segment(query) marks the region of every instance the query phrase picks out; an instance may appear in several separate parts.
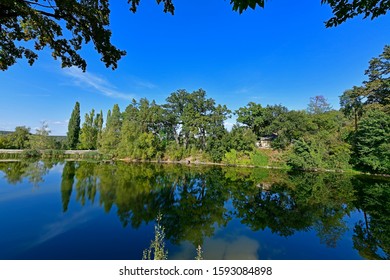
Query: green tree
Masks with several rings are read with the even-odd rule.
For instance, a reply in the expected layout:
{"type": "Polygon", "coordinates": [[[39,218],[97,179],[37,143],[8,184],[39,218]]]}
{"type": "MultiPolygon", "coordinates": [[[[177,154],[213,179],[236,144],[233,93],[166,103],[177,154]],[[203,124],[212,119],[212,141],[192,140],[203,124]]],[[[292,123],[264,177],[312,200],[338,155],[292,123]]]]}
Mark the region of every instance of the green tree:
{"type": "Polygon", "coordinates": [[[12,134],[13,142],[16,148],[20,149],[24,149],[28,147],[28,143],[30,132],[30,128],[23,126],[19,126],[15,128],[15,132],[12,134]]]}
{"type": "Polygon", "coordinates": [[[356,133],[358,126],[358,121],[362,115],[363,113],[363,106],[364,88],[362,87],[358,87],[354,86],[353,88],[344,92],[342,96],[340,96],[340,104],[341,110],[344,114],[345,116],[349,117],[353,117],[354,121],[354,125],[355,131],[356,133]]]}
{"type": "Polygon", "coordinates": [[[278,119],[282,118],[286,114],[288,113],[288,109],[281,105],[268,105],[265,107],[263,107],[259,104],[253,102],[249,102],[247,106],[239,108],[236,112],[238,117],[237,122],[241,123],[252,129],[252,131],[256,134],[258,138],[261,137],[273,134],[277,131],[277,127],[274,126],[274,122],[278,119]]]}
{"type": "Polygon", "coordinates": [[[23,126],[20,126],[16,127],[14,132],[2,135],[0,135],[0,148],[7,149],[25,149],[29,147],[30,132],[30,128],[23,126]]]}
{"type": "Polygon", "coordinates": [[[109,1],[97,0],[89,1],[67,0],[35,0],[31,1],[23,0],[19,1],[5,0],[0,3],[0,69],[5,70],[15,63],[17,59],[25,57],[31,66],[38,57],[37,52],[48,46],[52,51],[52,56],[56,59],[60,59],[63,67],[77,66],[85,70],[87,64],[80,54],[83,45],[92,41],[104,64],[115,69],[117,65],[117,61],[126,53],[111,45],[111,32],[108,28],[110,12],[109,1]],[[34,49],[27,46],[18,43],[22,41],[33,41],[34,49]]]}
{"type": "Polygon", "coordinates": [[[79,142],[80,126],[80,106],[79,102],[76,102],[75,106],[72,112],[68,125],[67,140],[69,150],[70,149],[76,149],[79,142]]]}
{"type": "Polygon", "coordinates": [[[316,130],[316,126],[313,122],[313,120],[307,112],[303,110],[299,111],[292,110],[285,114],[278,116],[272,124],[272,130],[276,133],[277,137],[271,144],[272,147],[278,149],[284,149],[288,147],[292,142],[301,138],[308,133],[312,133],[316,130]]]}
{"type": "Polygon", "coordinates": [[[263,136],[262,129],[262,128],[264,124],[264,110],[261,104],[257,104],[253,102],[249,102],[247,106],[239,108],[239,109],[234,112],[238,115],[237,120],[237,122],[241,123],[247,126],[248,127],[259,137],[263,136]]]}
{"type": "Polygon", "coordinates": [[[365,86],[366,96],[366,104],[378,104],[380,109],[384,110],[390,113],[390,45],[386,45],[382,53],[378,57],[371,59],[369,63],[369,67],[365,73],[369,78],[369,80],[364,82],[365,86]]]}
{"type": "Polygon", "coordinates": [[[321,114],[329,111],[332,109],[330,105],[324,96],[316,96],[310,98],[310,102],[308,105],[307,111],[311,114],[321,114]]]}
{"type": "Polygon", "coordinates": [[[116,150],[120,141],[120,134],[122,123],[122,117],[118,103],[113,106],[112,112],[109,110],[107,114],[106,126],[103,129],[99,144],[100,149],[105,153],[116,154],[116,150]]]}
{"type": "Polygon", "coordinates": [[[356,164],[360,169],[371,172],[380,173],[390,173],[390,145],[389,141],[390,137],[390,115],[379,110],[369,110],[362,118],[359,124],[355,137],[355,149],[353,157],[356,164]]]}
{"type": "Polygon", "coordinates": [[[82,149],[91,149],[93,150],[97,148],[97,144],[98,136],[99,132],[100,120],[96,120],[100,118],[100,116],[98,113],[95,119],[95,112],[93,108],[92,110],[89,114],[85,114],[85,120],[80,131],[80,139],[79,148],[82,149]]]}
{"type": "Polygon", "coordinates": [[[47,123],[44,120],[41,124],[41,127],[36,129],[36,134],[34,135],[30,135],[29,143],[31,148],[36,150],[49,149],[53,148],[54,146],[53,140],[49,138],[50,130],[47,123]]]}

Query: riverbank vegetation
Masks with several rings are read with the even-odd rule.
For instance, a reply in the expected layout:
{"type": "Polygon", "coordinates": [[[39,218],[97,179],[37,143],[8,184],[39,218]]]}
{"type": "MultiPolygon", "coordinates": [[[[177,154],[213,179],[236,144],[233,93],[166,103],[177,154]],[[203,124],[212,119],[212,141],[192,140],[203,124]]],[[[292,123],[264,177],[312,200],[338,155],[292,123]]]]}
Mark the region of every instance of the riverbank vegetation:
{"type": "MultiPolygon", "coordinates": [[[[290,110],[281,104],[264,106],[253,101],[233,112],[224,105],[218,104],[201,89],[190,93],[185,90],[178,90],[170,94],[163,105],[145,98],[134,100],[122,111],[117,103],[107,112],[105,119],[102,111],[97,114],[94,108],[84,116],[84,123],[80,122],[80,105],[77,101],[69,122],[67,137],[59,138],[50,137],[48,125],[44,122],[34,135],[27,127],[16,127],[15,132],[0,135],[0,149],[24,149],[14,157],[69,157],[103,159],[118,159],[148,161],[173,161],[221,163],[231,165],[243,165],[285,167],[304,170],[349,170],[353,168],[364,172],[390,174],[390,168],[390,46],[386,46],[380,56],[372,59],[366,72],[368,79],[362,84],[344,92],[340,98],[341,110],[333,110],[324,96],[316,96],[310,99],[306,110],[290,110]],[[230,129],[226,129],[226,122],[234,113],[238,122],[230,129]],[[76,150],[92,150],[84,153],[66,153],[60,151],[65,149],[76,150]]],[[[1,154],[2,158],[13,157],[8,154],[1,154]]]]}

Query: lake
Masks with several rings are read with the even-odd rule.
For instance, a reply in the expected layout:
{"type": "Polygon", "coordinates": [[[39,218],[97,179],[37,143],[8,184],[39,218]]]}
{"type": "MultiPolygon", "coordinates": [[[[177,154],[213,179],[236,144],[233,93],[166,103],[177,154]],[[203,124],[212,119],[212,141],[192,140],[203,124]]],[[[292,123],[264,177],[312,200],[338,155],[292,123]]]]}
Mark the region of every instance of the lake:
{"type": "Polygon", "coordinates": [[[0,162],[0,259],[53,259],[68,260],[96,259],[139,260],[154,238],[154,228],[156,217],[161,214],[161,225],[164,229],[168,259],[195,259],[197,246],[202,245],[204,259],[220,260],[226,259],[315,260],[390,259],[390,180],[385,178],[347,175],[335,173],[290,173],[278,170],[195,165],[115,163],[76,161],[57,162],[38,161],[34,162],[0,162]]]}

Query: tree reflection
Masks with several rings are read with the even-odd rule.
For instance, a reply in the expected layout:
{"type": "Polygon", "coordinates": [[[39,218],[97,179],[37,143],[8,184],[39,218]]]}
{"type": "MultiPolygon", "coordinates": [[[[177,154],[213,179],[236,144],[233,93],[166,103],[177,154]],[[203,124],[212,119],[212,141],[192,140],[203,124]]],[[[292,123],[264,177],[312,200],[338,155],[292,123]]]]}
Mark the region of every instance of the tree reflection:
{"type": "Polygon", "coordinates": [[[27,178],[29,182],[33,185],[34,188],[38,188],[40,183],[44,183],[44,177],[54,165],[55,163],[51,161],[18,161],[14,162],[0,162],[0,169],[4,174],[4,176],[9,184],[17,184],[22,182],[24,178],[27,178]]]}
{"type": "Polygon", "coordinates": [[[357,192],[356,208],[360,209],[363,217],[355,224],[353,239],[354,246],[362,257],[368,259],[390,259],[390,180],[383,180],[379,182],[377,179],[369,178],[360,176],[353,179],[353,183],[357,192]]]}
{"type": "Polygon", "coordinates": [[[271,184],[260,183],[256,185],[246,182],[235,188],[232,194],[233,203],[241,222],[247,225],[253,230],[262,230],[269,228],[272,232],[285,237],[293,235],[297,231],[306,231],[315,229],[321,241],[330,247],[335,247],[338,241],[348,228],[342,218],[351,212],[354,197],[353,190],[348,178],[338,175],[328,174],[301,173],[292,175],[282,181],[271,184]]]}
{"type": "Polygon", "coordinates": [[[71,161],[67,161],[64,166],[62,174],[61,186],[61,190],[62,206],[63,212],[66,212],[69,204],[74,182],[75,172],[75,162],[71,161]]]}
{"type": "MultiPolygon", "coordinates": [[[[361,176],[354,177],[333,173],[302,173],[288,174],[284,172],[272,170],[178,165],[110,163],[100,162],[79,162],[67,161],[64,165],[61,177],[62,212],[67,212],[73,192],[75,200],[82,205],[98,203],[106,212],[115,211],[123,227],[137,228],[148,223],[153,223],[159,212],[162,214],[161,224],[165,229],[166,236],[172,244],[179,244],[185,241],[192,243],[195,247],[204,243],[205,238],[214,236],[217,228],[226,226],[231,219],[237,219],[254,231],[260,231],[268,229],[273,233],[287,238],[300,231],[315,231],[321,243],[334,248],[349,228],[344,218],[357,209],[362,213],[361,218],[353,227],[353,243],[355,248],[364,259],[390,259],[390,182],[361,176]]],[[[35,186],[43,183],[46,173],[57,163],[46,161],[36,162],[14,162],[0,163],[0,170],[10,184],[18,184],[25,178],[35,186]]]]}

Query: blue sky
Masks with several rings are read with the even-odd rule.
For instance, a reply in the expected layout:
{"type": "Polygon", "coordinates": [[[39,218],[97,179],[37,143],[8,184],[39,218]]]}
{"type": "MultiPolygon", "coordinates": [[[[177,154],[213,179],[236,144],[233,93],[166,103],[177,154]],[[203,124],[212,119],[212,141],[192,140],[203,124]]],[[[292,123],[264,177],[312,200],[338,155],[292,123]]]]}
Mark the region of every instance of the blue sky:
{"type": "Polygon", "coordinates": [[[233,111],[252,101],[261,104],[281,104],[291,109],[305,109],[311,96],[324,95],[334,108],[338,109],[338,98],[344,91],[365,80],[364,72],[370,59],[377,56],[382,52],[384,45],[389,44],[390,16],[383,16],[373,21],[360,17],[350,20],[335,28],[325,28],[323,22],[331,17],[330,7],[320,4],[321,0],[287,1],[275,0],[266,2],[266,8],[247,11],[240,15],[231,10],[230,1],[218,0],[174,0],[176,10],[174,16],[162,12],[162,7],[149,0],[142,0],[137,14],[129,13],[126,1],[111,1],[111,29],[113,33],[112,42],[118,47],[127,51],[127,55],[120,62],[117,70],[106,69],[91,45],[86,46],[82,52],[88,63],[87,73],[75,68],[62,69],[59,62],[52,59],[49,48],[41,52],[38,60],[31,68],[25,60],[20,60],[6,71],[0,73],[0,130],[11,130],[20,125],[30,126],[33,133],[43,120],[48,123],[53,135],[66,135],[67,122],[76,101],[80,101],[82,117],[93,108],[97,110],[102,109],[104,113],[117,102],[123,111],[133,97],[137,99],[145,97],[163,104],[169,94],[179,89],[185,89],[190,92],[202,88],[218,103],[227,105],[233,111]]]}

